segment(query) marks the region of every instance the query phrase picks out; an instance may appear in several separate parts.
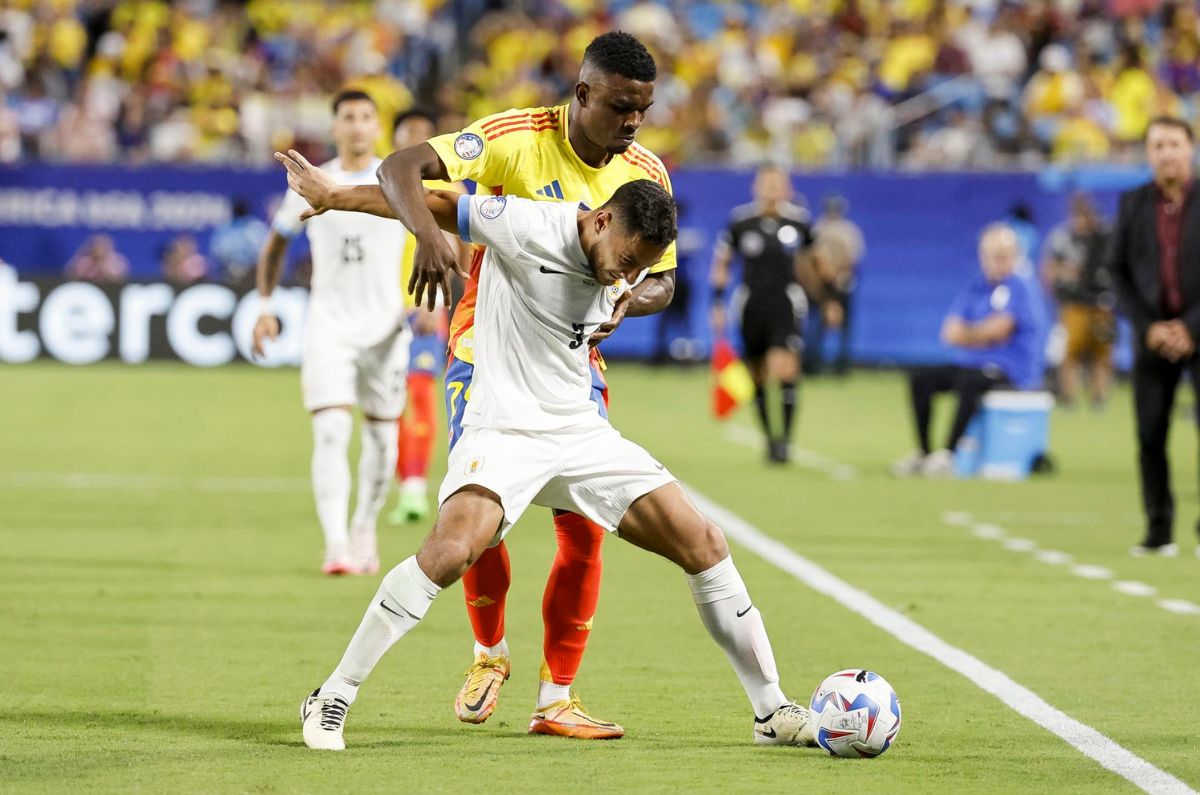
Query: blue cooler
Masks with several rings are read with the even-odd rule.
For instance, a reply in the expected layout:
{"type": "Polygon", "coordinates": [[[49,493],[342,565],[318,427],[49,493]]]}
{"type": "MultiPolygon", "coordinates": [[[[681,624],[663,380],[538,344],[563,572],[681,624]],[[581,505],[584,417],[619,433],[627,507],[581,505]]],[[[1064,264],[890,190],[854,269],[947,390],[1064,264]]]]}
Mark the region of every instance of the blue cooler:
{"type": "Polygon", "coordinates": [[[971,421],[955,452],[955,474],[962,478],[977,477],[999,480],[1022,480],[1028,477],[1037,456],[1046,452],[1048,446],[1050,412],[1054,404],[1053,396],[1046,392],[993,391],[985,395],[979,410],[971,421]]]}

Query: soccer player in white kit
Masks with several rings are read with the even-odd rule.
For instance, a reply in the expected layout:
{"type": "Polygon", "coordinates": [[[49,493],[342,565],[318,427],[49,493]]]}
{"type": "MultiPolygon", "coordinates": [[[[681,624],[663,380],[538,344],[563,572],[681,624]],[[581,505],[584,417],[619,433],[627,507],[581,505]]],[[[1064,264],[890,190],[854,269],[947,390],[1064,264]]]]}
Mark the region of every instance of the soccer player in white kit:
{"type": "MultiPolygon", "coordinates": [[[[530,504],[578,512],[639,547],[660,554],[683,568],[704,625],[727,655],[753,706],[755,743],[795,745],[812,744],[808,711],[783,696],[764,623],[731,559],[723,533],[692,506],[674,477],[642,448],[626,439],[598,414],[589,399],[591,384],[587,345],[590,334],[611,317],[617,300],[660,258],[677,234],[674,202],[668,193],[653,181],[639,180],[621,186],[604,206],[587,211],[568,203],[536,202],[515,197],[429,192],[426,203],[442,229],[457,229],[464,240],[487,247],[481,270],[476,322],[474,393],[463,420],[464,434],[452,452],[440,491],[438,521],[419,552],[388,572],[334,673],[300,705],[304,740],[311,749],[342,750],[345,717],[363,681],[386,651],[419,622],[438,593],[457,580],[486,547],[499,542],[530,504]]],[[[442,273],[418,273],[415,295],[445,284],[442,273]]],[[[301,156],[276,155],[292,174],[311,167],[301,156]]]]}
{"type": "MultiPolygon", "coordinates": [[[[289,240],[304,230],[309,237],[313,267],[311,290],[304,332],[301,375],[303,405],[311,413],[314,442],[311,471],[317,514],[325,539],[323,574],[377,573],[376,520],[386,498],[396,461],[397,419],[403,412],[410,333],[407,329],[399,273],[408,232],[398,223],[358,213],[330,212],[301,222],[300,216],[310,205],[290,189],[276,214],[258,266],[258,288],[265,307],[254,329],[254,351],[262,356],[265,340],[277,338],[280,323],[270,308],[270,294],[278,285],[289,240]],[[351,478],[348,459],[355,404],[362,412],[362,437],[357,504],[348,524],[351,478]]],[[[334,97],[332,132],[338,157],[320,167],[341,184],[373,183],[380,161],[373,152],[381,131],[375,102],[364,92],[344,89],[334,97]]]]}

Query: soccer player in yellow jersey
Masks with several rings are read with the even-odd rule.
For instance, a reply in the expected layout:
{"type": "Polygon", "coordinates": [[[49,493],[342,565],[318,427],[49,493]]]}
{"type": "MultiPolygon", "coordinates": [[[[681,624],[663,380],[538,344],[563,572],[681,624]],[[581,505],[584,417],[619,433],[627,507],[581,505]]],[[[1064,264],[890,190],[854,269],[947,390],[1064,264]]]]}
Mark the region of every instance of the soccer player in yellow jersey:
{"type": "MultiPolygon", "coordinates": [[[[441,136],[389,156],[378,171],[379,185],[343,188],[317,181],[301,191],[317,213],[329,209],[356,210],[397,217],[418,239],[411,284],[432,285],[424,296],[419,288],[415,299],[435,305],[434,284],[448,300],[451,271],[458,270],[455,254],[426,206],[422,179],[474,180],[478,191],[536,199],[576,201],[592,209],[601,205],[624,183],[648,178],[671,190],[662,161],[634,141],[653,99],[656,66],[651,55],[636,38],[620,31],[598,36],[588,45],[572,101],[563,106],[506,111],[477,121],[458,133],[441,136]]],[[[554,518],[558,549],[543,599],[544,653],[539,693],[529,732],[594,739],[619,738],[625,733],[619,725],[591,717],[570,688],[582,658],[598,599],[604,529],[576,514],[557,512],[554,518]]],[[[475,637],[475,661],[455,702],[456,715],[465,722],[482,723],[493,713],[499,689],[510,673],[509,651],[504,636],[504,609],[510,578],[507,550],[502,542],[480,555],[462,581],[475,637]]],[[[474,256],[467,290],[452,316],[446,386],[451,446],[459,438],[473,370],[473,321],[481,251],[474,256]]],[[[666,307],[674,293],[676,260],[674,243],[651,272],[619,305],[612,320],[588,341],[593,346],[614,331],[624,316],[650,315],[666,307]]],[[[593,398],[599,412],[607,417],[607,389],[598,352],[593,357],[593,398]]]]}

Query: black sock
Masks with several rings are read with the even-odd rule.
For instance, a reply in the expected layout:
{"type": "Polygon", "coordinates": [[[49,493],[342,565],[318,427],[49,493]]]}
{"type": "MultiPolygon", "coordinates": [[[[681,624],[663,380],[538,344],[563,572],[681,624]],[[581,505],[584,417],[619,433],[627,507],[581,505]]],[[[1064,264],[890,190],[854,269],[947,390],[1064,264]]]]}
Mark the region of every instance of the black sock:
{"type": "Polygon", "coordinates": [[[764,385],[756,385],[755,390],[755,401],[758,411],[761,424],[765,434],[769,440],[773,440],[773,438],[766,397],[766,389],[764,385]]]}
{"type": "Polygon", "coordinates": [[[783,382],[781,385],[781,396],[783,420],[784,440],[790,440],[794,415],[797,404],[797,399],[798,395],[796,382],[783,382]]]}

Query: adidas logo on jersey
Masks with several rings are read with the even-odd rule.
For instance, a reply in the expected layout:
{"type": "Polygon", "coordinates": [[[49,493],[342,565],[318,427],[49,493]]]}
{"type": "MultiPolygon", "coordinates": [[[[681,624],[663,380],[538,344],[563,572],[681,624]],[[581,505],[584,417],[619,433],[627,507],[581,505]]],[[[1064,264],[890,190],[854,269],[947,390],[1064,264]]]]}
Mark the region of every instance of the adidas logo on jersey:
{"type": "Polygon", "coordinates": [[[553,198],[561,200],[565,198],[558,180],[556,179],[549,184],[535,191],[536,195],[549,198],[553,198]]]}

